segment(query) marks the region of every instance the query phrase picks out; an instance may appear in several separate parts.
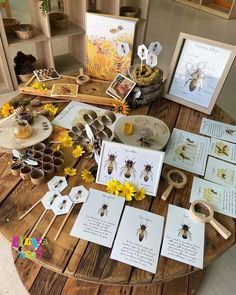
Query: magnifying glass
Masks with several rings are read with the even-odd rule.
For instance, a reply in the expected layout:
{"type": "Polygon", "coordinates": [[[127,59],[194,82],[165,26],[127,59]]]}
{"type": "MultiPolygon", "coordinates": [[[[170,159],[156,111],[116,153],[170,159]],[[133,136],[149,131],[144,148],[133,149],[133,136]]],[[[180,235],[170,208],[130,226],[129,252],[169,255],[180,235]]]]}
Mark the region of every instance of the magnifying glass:
{"type": "Polygon", "coordinates": [[[182,171],[178,170],[169,170],[167,174],[167,180],[169,185],[165,191],[163,193],[161,197],[161,199],[166,201],[169,195],[173,189],[173,188],[180,189],[184,187],[186,185],[187,181],[187,177],[182,171]]]}
{"type": "Polygon", "coordinates": [[[190,212],[193,218],[198,221],[202,223],[210,223],[215,229],[224,239],[228,239],[231,235],[231,232],[229,231],[221,224],[216,220],[214,219],[213,214],[214,216],[214,211],[207,201],[200,200],[196,200],[191,204],[190,208],[190,212]]]}

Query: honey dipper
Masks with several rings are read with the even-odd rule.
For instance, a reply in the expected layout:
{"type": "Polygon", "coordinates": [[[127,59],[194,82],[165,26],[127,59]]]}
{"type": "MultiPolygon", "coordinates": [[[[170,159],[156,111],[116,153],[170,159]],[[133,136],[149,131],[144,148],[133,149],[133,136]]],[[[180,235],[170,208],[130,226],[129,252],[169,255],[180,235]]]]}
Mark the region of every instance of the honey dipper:
{"type": "Polygon", "coordinates": [[[64,103],[69,102],[71,101],[65,100],[58,100],[46,101],[42,101],[39,99],[34,99],[30,102],[31,104],[31,106],[39,106],[43,104],[56,103],[64,103]]]}

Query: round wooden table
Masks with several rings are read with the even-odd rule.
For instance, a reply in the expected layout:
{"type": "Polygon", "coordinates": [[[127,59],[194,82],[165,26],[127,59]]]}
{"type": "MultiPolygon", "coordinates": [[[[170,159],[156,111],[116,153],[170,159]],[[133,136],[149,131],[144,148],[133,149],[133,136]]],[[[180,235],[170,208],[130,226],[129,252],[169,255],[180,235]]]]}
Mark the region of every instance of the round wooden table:
{"type": "MultiPolygon", "coordinates": [[[[73,224],[81,207],[79,203],[74,209],[57,241],[54,241],[54,237],[65,216],[58,216],[47,235],[48,245],[42,246],[42,258],[32,260],[17,258],[17,252],[13,251],[16,267],[23,282],[31,294],[92,294],[125,294],[135,295],[146,294],[165,295],[178,294],[182,295],[189,294],[194,294],[203,276],[203,272],[193,267],[161,256],[158,263],[157,271],[155,275],[120,262],[110,259],[111,249],[78,239],[69,235],[73,224]]],[[[47,184],[35,186],[29,181],[23,181],[18,177],[13,176],[10,171],[8,163],[11,156],[2,152],[0,170],[0,232],[11,242],[13,236],[25,236],[29,233],[44,209],[41,203],[25,217],[19,221],[19,217],[48,191],[47,184]]],[[[150,105],[146,105],[132,111],[132,114],[147,114],[163,120],[172,131],[174,127],[198,134],[202,118],[207,115],[164,99],[159,99],[150,105]]],[[[164,165],[158,191],[156,198],[148,197],[141,202],[131,201],[128,205],[147,210],[159,215],[166,216],[169,203],[189,209],[189,203],[193,174],[187,172],[188,180],[186,187],[172,192],[167,203],[159,198],[167,185],[164,175],[173,167],[164,165]]],[[[233,233],[229,240],[224,240],[210,225],[206,225],[204,267],[206,267],[235,243],[235,222],[233,218],[215,213],[216,218],[233,233]]],[[[69,185],[63,193],[64,195],[69,193],[71,187],[83,184],[88,188],[94,188],[104,190],[104,186],[96,184],[88,185],[84,183],[79,175],[83,168],[89,169],[94,165],[94,161],[84,158],[77,160],[72,158],[70,149],[65,149],[65,166],[73,166],[79,171],[77,176],[67,178],[69,185]]],[[[216,106],[211,114],[210,118],[228,123],[236,124],[223,110],[216,106]]],[[[46,228],[53,215],[50,210],[34,232],[34,237],[40,237],[46,228]]],[[[59,105],[60,111],[67,103],[59,105]]],[[[62,171],[59,175],[63,175],[62,171]]]]}

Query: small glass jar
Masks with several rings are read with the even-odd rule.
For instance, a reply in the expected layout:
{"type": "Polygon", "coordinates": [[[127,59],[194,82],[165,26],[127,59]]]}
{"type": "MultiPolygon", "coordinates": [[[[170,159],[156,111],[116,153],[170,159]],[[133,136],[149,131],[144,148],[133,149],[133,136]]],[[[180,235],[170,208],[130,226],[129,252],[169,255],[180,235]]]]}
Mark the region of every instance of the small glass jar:
{"type": "Polygon", "coordinates": [[[12,131],[15,137],[19,139],[25,139],[31,137],[32,133],[32,128],[26,120],[19,119],[15,121],[12,127],[12,131]]]}

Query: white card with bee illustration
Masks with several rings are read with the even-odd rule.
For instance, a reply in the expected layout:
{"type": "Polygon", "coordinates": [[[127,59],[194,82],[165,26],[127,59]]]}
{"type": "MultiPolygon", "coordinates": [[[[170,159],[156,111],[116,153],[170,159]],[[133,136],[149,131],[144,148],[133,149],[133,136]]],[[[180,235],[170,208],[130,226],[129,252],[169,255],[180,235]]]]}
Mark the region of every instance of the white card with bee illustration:
{"type": "Polygon", "coordinates": [[[66,178],[61,176],[55,176],[47,183],[49,190],[61,192],[65,189],[68,185],[66,178]]]}
{"type": "Polygon", "coordinates": [[[217,184],[222,185],[227,187],[236,188],[236,165],[220,160],[216,159],[210,156],[207,164],[206,171],[204,178],[217,184]]]}
{"type": "Polygon", "coordinates": [[[164,152],[157,151],[118,143],[112,142],[103,141],[102,146],[98,168],[96,182],[102,184],[106,184],[110,180],[116,179],[122,182],[128,181],[132,183],[135,187],[140,188],[144,188],[147,195],[156,196],[160,177],[164,158],[164,152]]]}
{"type": "Polygon", "coordinates": [[[69,194],[69,198],[71,199],[74,204],[85,202],[87,200],[88,194],[89,193],[87,189],[82,185],[81,186],[73,187],[70,192],[69,194]]]}
{"type": "Polygon", "coordinates": [[[60,215],[67,214],[71,208],[71,206],[74,204],[68,196],[63,196],[60,198],[56,198],[55,202],[52,204],[51,208],[53,211],[55,215],[60,215]]]}
{"type": "Polygon", "coordinates": [[[41,201],[44,207],[48,210],[52,208],[52,206],[56,200],[57,199],[59,198],[60,200],[62,197],[62,196],[59,192],[55,191],[48,191],[43,197],[41,201]]]}
{"type": "Polygon", "coordinates": [[[101,191],[93,189],[90,189],[88,198],[86,202],[84,202],[82,207],[71,231],[70,235],[79,238],[107,247],[111,248],[123,208],[125,200],[124,198],[118,198],[117,196],[101,191]]]}
{"type": "Polygon", "coordinates": [[[141,269],[155,274],[156,272],[162,238],[163,229],[164,221],[164,217],[139,209],[128,206],[126,206],[124,211],[118,231],[111,254],[111,258],[115,260],[123,262],[141,269]]]}
{"type": "Polygon", "coordinates": [[[170,165],[187,171],[201,175],[204,175],[207,158],[210,143],[210,139],[203,136],[177,129],[174,129],[168,144],[165,154],[165,158],[164,162],[170,165]]]}
{"type": "Polygon", "coordinates": [[[200,178],[194,177],[192,187],[191,193],[190,200],[191,203],[196,200],[204,200],[210,203],[211,204],[214,211],[229,216],[236,218],[236,189],[230,189],[206,180],[200,178]]]}
{"type": "Polygon", "coordinates": [[[217,138],[223,140],[236,143],[236,126],[234,125],[227,124],[217,121],[211,120],[207,118],[203,118],[202,121],[200,129],[200,133],[206,135],[217,138]]]}
{"type": "Polygon", "coordinates": [[[169,204],[168,211],[165,229],[163,242],[162,246],[161,255],[202,269],[203,268],[204,248],[205,224],[194,220],[191,217],[189,210],[176,206],[169,204]]]}
{"type": "Polygon", "coordinates": [[[230,143],[219,139],[213,138],[211,138],[210,148],[209,150],[209,154],[214,157],[236,164],[236,144],[230,143]]]}

